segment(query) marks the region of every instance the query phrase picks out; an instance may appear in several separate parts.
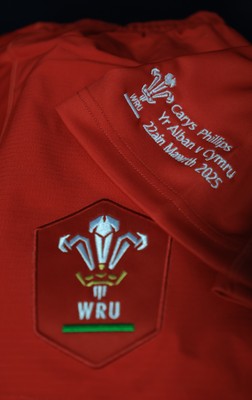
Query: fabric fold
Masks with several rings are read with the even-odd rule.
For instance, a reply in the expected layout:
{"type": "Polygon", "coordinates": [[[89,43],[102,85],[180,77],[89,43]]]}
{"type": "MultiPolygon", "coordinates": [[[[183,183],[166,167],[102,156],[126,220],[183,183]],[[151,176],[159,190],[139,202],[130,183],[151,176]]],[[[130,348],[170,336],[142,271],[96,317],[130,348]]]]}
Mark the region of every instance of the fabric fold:
{"type": "MultiPolygon", "coordinates": [[[[113,68],[103,78],[80,90],[71,98],[58,105],[56,110],[70,131],[110,178],[153,218],[162,228],[194,254],[221,274],[245,285],[248,290],[252,290],[252,275],[250,271],[250,257],[240,257],[249,239],[251,230],[251,163],[250,159],[251,139],[249,133],[251,129],[251,65],[252,54],[251,45],[232,49],[179,57],[159,63],[126,68],[113,68]],[[238,259],[240,268],[235,267],[238,259]]],[[[230,291],[230,297],[234,296],[234,290],[230,291]]],[[[247,251],[251,254],[250,244],[247,251]]]]}

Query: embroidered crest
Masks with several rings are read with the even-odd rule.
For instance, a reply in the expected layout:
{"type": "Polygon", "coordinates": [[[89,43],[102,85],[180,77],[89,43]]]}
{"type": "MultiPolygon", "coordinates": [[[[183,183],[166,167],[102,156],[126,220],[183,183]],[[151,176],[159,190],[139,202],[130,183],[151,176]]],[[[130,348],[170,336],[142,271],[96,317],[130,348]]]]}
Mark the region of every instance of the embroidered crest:
{"type": "Polygon", "coordinates": [[[154,336],[160,327],[166,279],[169,239],[166,233],[147,217],[125,208],[109,200],[102,200],[88,207],[62,219],[36,229],[36,327],[38,334],[55,346],[93,367],[101,367],[154,336]]]}
{"type": "Polygon", "coordinates": [[[93,287],[93,295],[99,299],[106,295],[108,285],[109,286],[114,286],[120,284],[127,274],[127,271],[122,271],[119,276],[112,274],[116,266],[125,253],[129,248],[133,244],[138,251],[144,249],[147,245],[147,236],[138,232],[137,232],[136,236],[129,232],[118,237],[112,253],[110,259],[108,257],[109,255],[114,234],[119,231],[120,223],[119,221],[107,215],[102,215],[89,223],[89,232],[93,234],[93,238],[95,244],[98,262],[98,266],[95,265],[93,252],[91,246],[91,238],[84,237],[80,235],[77,235],[71,239],[69,234],[62,236],[59,240],[58,248],[63,252],[67,252],[73,248],[76,248],[91,273],[83,277],[82,272],[76,273],[76,277],[84,287],[93,287]]]}
{"type": "Polygon", "coordinates": [[[154,78],[150,85],[146,84],[143,85],[141,89],[142,93],[139,97],[134,93],[129,96],[126,92],[124,95],[125,99],[131,108],[137,118],[140,118],[139,112],[143,109],[143,103],[146,102],[150,104],[155,104],[159,98],[165,98],[166,103],[170,104],[174,102],[174,96],[171,90],[168,90],[176,86],[176,79],[172,73],[167,73],[164,77],[158,68],[154,68],[151,70],[151,74],[154,78]]]}

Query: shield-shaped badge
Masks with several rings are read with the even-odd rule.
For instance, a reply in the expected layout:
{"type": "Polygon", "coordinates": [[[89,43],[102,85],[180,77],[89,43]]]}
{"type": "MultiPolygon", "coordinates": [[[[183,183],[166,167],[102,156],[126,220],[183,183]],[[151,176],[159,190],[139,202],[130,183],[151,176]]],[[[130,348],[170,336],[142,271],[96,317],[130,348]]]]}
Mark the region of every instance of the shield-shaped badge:
{"type": "Polygon", "coordinates": [[[154,221],[147,217],[117,204],[110,200],[103,199],[75,213],[36,229],[36,272],[35,276],[36,328],[37,333],[54,345],[92,367],[102,367],[153,337],[160,330],[161,324],[167,277],[169,245],[169,236],[154,221]]]}

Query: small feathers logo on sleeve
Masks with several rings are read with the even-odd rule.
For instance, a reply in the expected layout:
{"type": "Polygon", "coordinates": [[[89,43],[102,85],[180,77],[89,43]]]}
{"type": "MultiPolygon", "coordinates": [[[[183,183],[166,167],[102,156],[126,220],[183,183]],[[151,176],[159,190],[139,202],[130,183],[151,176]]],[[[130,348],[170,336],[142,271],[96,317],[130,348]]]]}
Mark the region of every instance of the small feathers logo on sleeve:
{"type": "Polygon", "coordinates": [[[142,93],[139,97],[134,93],[129,96],[126,92],[124,95],[125,99],[131,108],[137,118],[140,118],[139,112],[143,109],[143,103],[146,102],[150,104],[156,104],[156,101],[160,98],[166,98],[166,103],[170,104],[174,102],[174,96],[170,89],[176,86],[176,79],[172,73],[167,73],[164,77],[158,68],[153,68],[151,71],[151,75],[154,77],[152,82],[150,85],[144,84],[142,88],[142,93]]]}

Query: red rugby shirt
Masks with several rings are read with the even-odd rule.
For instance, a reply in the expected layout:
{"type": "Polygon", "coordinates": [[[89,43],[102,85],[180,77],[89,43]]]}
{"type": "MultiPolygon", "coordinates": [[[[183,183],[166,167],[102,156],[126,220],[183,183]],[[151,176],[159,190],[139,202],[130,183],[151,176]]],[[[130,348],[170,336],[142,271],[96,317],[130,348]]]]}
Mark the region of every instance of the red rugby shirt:
{"type": "Polygon", "coordinates": [[[224,24],[217,15],[202,12],[183,20],[132,24],[125,27],[94,21],[81,20],[71,24],[38,23],[1,37],[1,79],[2,83],[0,180],[1,184],[1,264],[0,399],[44,400],[59,399],[147,399],[251,399],[251,277],[250,273],[251,197],[250,161],[251,48],[245,39],[224,24]],[[216,293],[232,300],[224,301],[216,293]]]}

